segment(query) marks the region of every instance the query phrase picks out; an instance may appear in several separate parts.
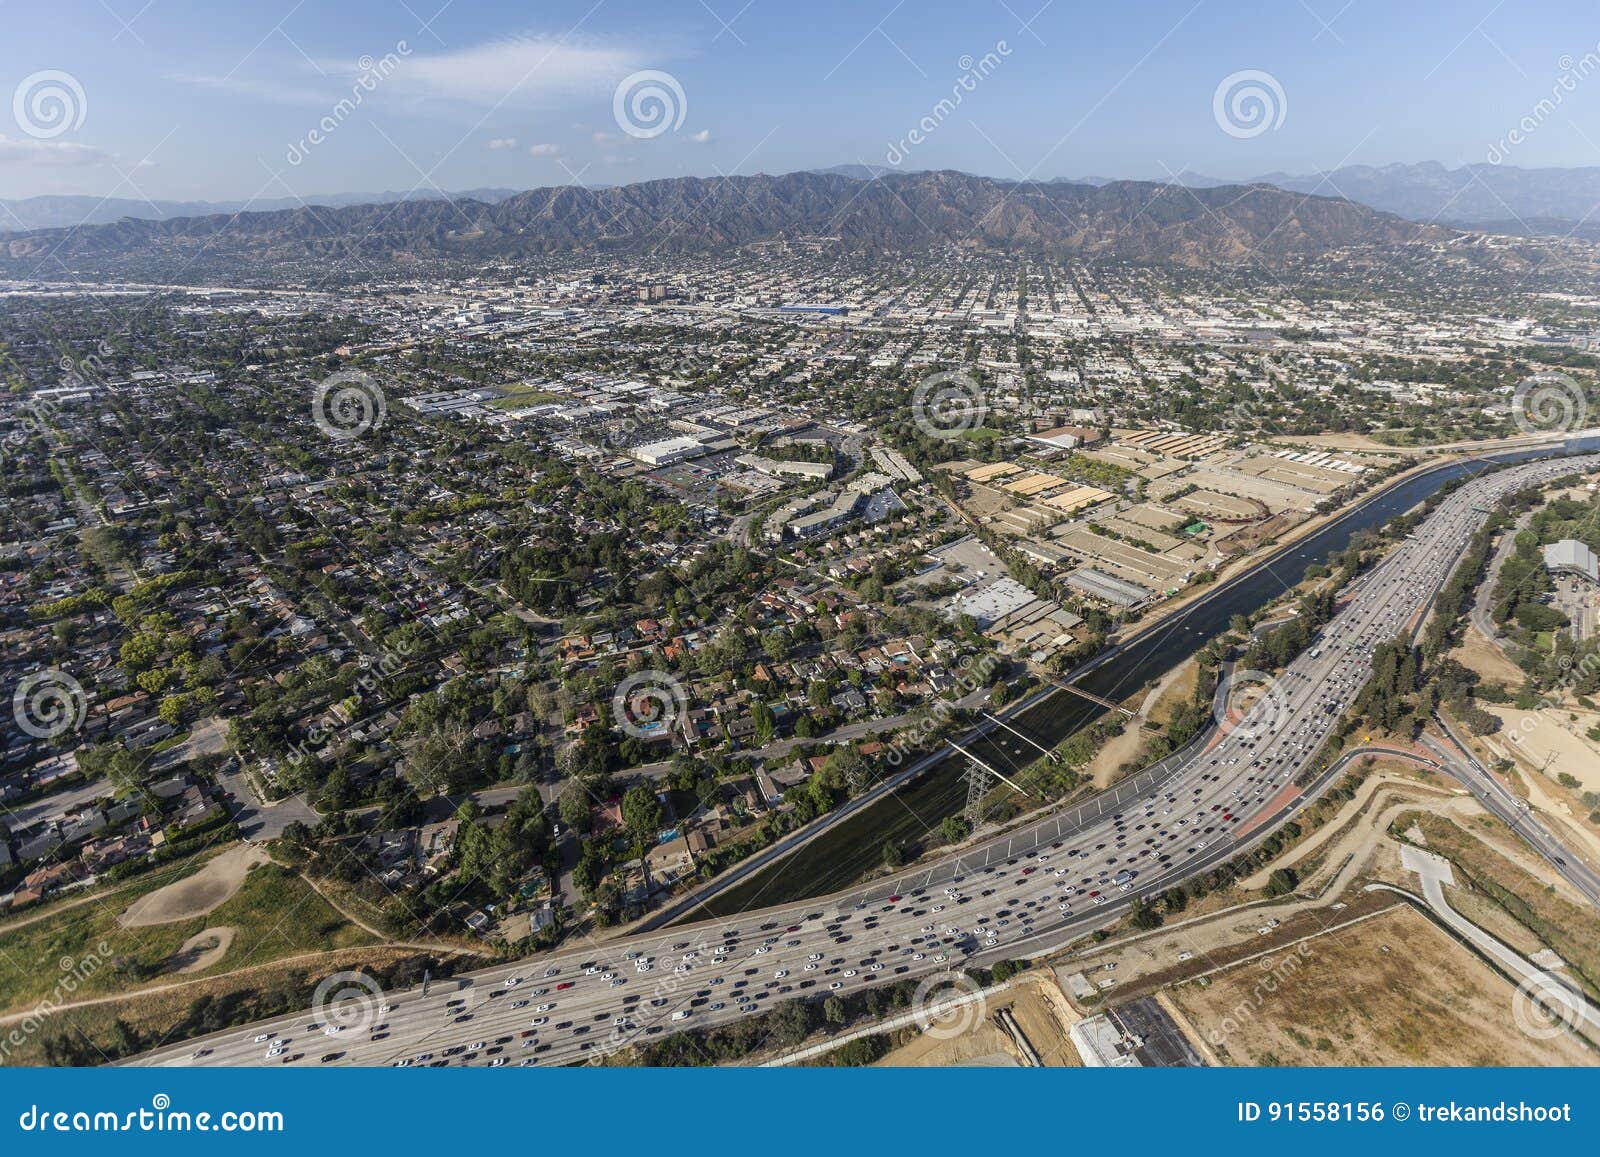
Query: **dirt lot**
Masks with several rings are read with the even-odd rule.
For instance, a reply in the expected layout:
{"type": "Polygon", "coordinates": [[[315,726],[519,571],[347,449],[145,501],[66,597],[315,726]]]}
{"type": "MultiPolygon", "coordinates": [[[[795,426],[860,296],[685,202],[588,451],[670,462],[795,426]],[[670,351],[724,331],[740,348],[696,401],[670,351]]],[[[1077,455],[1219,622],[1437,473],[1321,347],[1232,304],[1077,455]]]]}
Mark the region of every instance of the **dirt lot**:
{"type": "Polygon", "coordinates": [[[1070,1025],[1080,1019],[1047,972],[1012,985],[1002,1000],[991,1002],[983,1017],[968,1017],[969,1028],[956,1037],[946,1038],[930,1034],[921,1035],[876,1062],[881,1067],[1021,1066],[1021,1053],[1006,1032],[997,1026],[994,1015],[1001,1007],[1009,1007],[1023,1033],[1046,1067],[1076,1067],[1081,1063],[1067,1033],[1070,1025]]]}
{"type": "Polygon", "coordinates": [[[1502,651],[1487,640],[1474,628],[1469,626],[1464,634],[1462,645],[1454,650],[1451,656],[1481,676],[1487,682],[1500,684],[1510,688],[1520,687],[1525,677],[1522,671],[1504,655],[1502,651]]]}
{"type": "Polygon", "coordinates": [[[1291,446],[1296,449],[1307,448],[1325,450],[1345,449],[1371,451],[1386,457],[1409,457],[1410,452],[1387,445],[1361,434],[1351,433],[1325,433],[1308,435],[1295,435],[1291,446]]]}
{"type": "Polygon", "coordinates": [[[1017,987],[1011,1010],[1023,1034],[1039,1056],[1045,1067],[1081,1067],[1081,1060],[1068,1034],[1071,1026],[1081,1018],[1068,1002],[1052,974],[1047,973],[1017,987]]]}
{"type": "Polygon", "coordinates": [[[1105,742],[1084,770],[1098,788],[1108,788],[1119,778],[1124,764],[1136,759],[1147,740],[1141,726],[1146,719],[1158,724],[1166,724],[1178,704],[1192,696],[1198,675],[1198,663],[1192,659],[1171,670],[1147,693],[1122,733],[1105,742]]]}
{"type": "Polygon", "coordinates": [[[1600,716],[1582,709],[1544,708],[1521,710],[1513,706],[1484,703],[1483,708],[1501,720],[1502,729],[1488,737],[1486,743],[1501,746],[1533,768],[1549,766],[1552,777],[1559,772],[1568,773],[1581,782],[1581,790],[1600,791],[1600,745],[1587,738],[1585,732],[1600,722],[1600,716]]]}
{"type": "Polygon", "coordinates": [[[1279,514],[1241,528],[1216,539],[1213,546],[1224,555],[1240,555],[1254,550],[1266,541],[1278,539],[1295,525],[1296,514],[1279,514]]]}
{"type": "Polygon", "coordinates": [[[208,914],[231,898],[242,885],[250,868],[268,862],[269,858],[263,850],[250,845],[241,845],[215,857],[192,875],[139,898],[118,919],[124,927],[144,927],[180,921],[208,914]]]}
{"type": "Polygon", "coordinates": [[[181,973],[193,973],[203,971],[217,963],[226,955],[234,940],[236,929],[230,926],[219,926],[202,930],[183,944],[173,958],[171,966],[173,971],[181,973]]]}
{"type": "Polygon", "coordinates": [[[924,1034],[888,1054],[875,1063],[878,1067],[1015,1067],[1021,1063],[1007,1035],[989,1019],[983,1019],[967,1031],[953,1038],[924,1034]]]}
{"type": "Polygon", "coordinates": [[[1538,1042],[1519,1031],[1513,1018],[1513,987],[1410,908],[1397,908],[1356,926],[1307,942],[1305,953],[1288,950],[1266,960],[1240,964],[1212,977],[1180,986],[1170,995],[1221,1060],[1238,1065],[1595,1065],[1600,1058],[1572,1037],[1538,1042]]]}

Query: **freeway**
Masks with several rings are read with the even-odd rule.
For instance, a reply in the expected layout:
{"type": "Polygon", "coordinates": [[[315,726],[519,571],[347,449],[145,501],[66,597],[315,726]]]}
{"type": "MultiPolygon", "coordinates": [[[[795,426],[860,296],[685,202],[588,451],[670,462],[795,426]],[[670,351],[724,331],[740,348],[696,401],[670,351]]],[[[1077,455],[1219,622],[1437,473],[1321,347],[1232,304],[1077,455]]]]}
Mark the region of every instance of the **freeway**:
{"type": "Polygon", "coordinates": [[[1426,734],[1421,742],[1440,756],[1448,771],[1461,780],[1485,808],[1502,820],[1592,904],[1600,908],[1600,876],[1575,856],[1534,816],[1528,803],[1509,790],[1475,755],[1453,726],[1436,712],[1433,718],[1448,739],[1448,743],[1426,734]]]}
{"type": "Polygon", "coordinates": [[[1383,640],[1414,632],[1482,519],[1478,511],[1514,489],[1600,466],[1600,455],[1519,465],[1473,479],[1447,496],[1407,539],[1351,586],[1351,597],[1307,649],[1275,678],[1260,681],[1254,702],[1199,741],[1097,798],[895,879],[765,911],[658,931],[498,966],[434,984],[431,990],[379,995],[279,1018],[154,1051],[131,1062],[160,1065],[450,1065],[565,1064],[590,1060],[677,1030],[727,1023],[790,999],[855,993],[877,983],[941,974],[962,964],[1042,954],[1110,923],[1136,903],[1221,864],[1271,834],[1335,780],[1346,761],[1313,773],[1320,749],[1371,676],[1370,654],[1383,640]]]}

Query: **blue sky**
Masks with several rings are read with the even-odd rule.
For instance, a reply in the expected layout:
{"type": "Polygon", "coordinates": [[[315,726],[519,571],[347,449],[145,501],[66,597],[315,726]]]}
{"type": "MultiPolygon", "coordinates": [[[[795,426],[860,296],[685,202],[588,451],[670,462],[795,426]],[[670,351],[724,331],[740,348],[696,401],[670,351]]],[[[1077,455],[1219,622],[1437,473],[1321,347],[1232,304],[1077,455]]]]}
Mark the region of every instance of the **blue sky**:
{"type": "Polygon", "coordinates": [[[272,198],[328,192],[625,182],[683,174],[778,172],[852,162],[973,171],[1006,178],[1102,175],[1158,178],[1187,169],[1229,178],[1398,161],[1482,162],[1498,146],[1508,163],[1526,166],[1600,164],[1600,24],[1593,4],[1475,0],[1087,3],[1064,0],[803,0],[600,0],[506,3],[465,0],[212,0],[0,0],[0,98],[0,197],[73,192],[134,198],[272,198]],[[620,83],[649,72],[668,109],[664,122],[647,120],[616,100],[620,83]],[[1217,102],[1223,79],[1242,73],[1266,104],[1217,102]]]}

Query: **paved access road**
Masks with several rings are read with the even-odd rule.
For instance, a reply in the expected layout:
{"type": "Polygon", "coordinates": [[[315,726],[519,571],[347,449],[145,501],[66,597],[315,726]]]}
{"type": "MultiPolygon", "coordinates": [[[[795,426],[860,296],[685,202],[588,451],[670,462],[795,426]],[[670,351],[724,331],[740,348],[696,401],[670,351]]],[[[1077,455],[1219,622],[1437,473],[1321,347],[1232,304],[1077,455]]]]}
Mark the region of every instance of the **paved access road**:
{"type": "Polygon", "coordinates": [[[1591,903],[1600,908],[1600,875],[1580,860],[1547,829],[1533,813],[1526,801],[1516,795],[1478,760],[1456,729],[1436,713],[1434,720],[1450,739],[1448,743],[1426,735],[1421,742],[1440,756],[1447,769],[1463,782],[1484,807],[1503,821],[1591,903]]]}
{"type": "Polygon", "coordinates": [[[789,999],[858,992],[868,985],[941,973],[963,962],[1039,955],[1108,923],[1130,906],[1230,858],[1285,823],[1342,772],[1339,763],[1302,784],[1317,751],[1370,677],[1370,654],[1383,641],[1414,629],[1483,518],[1479,512],[1509,491],[1600,464],[1600,455],[1520,465],[1472,480],[1451,493],[1405,542],[1352,586],[1352,598],[1297,660],[1261,687],[1243,719],[1226,721],[1207,739],[1140,773],[1105,795],[895,880],[762,912],[674,928],[496,967],[434,985],[427,997],[414,990],[347,1004],[348,1026],[330,1034],[331,1015],[323,1008],[155,1051],[133,1063],[172,1065],[350,1064],[415,1066],[573,1063],[675,1031],[726,1023],[789,999]]]}

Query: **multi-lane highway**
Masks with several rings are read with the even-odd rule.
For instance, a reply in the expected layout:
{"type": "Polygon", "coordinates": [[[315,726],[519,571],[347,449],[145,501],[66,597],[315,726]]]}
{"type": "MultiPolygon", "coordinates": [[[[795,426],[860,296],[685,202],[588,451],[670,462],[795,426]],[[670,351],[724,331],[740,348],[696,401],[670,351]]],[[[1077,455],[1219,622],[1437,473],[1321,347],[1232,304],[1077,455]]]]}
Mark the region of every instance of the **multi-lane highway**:
{"type": "Polygon", "coordinates": [[[944,972],[964,962],[1035,956],[1109,923],[1134,903],[1227,860],[1285,823],[1336,777],[1337,765],[1306,781],[1319,748],[1370,677],[1370,654],[1382,641],[1415,629],[1491,504],[1508,491],[1600,464],[1600,455],[1519,465],[1472,480],[1451,493],[1405,542],[1352,586],[1350,600],[1289,668],[1254,690],[1255,700],[1241,718],[1094,800],[887,882],[812,901],[571,949],[434,983],[426,997],[418,990],[385,994],[346,1007],[342,1018],[318,1009],[155,1051],[134,1063],[176,1065],[348,1064],[417,1066],[573,1063],[673,1032],[734,1021],[796,997],[817,998],[944,972]]]}

